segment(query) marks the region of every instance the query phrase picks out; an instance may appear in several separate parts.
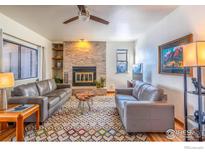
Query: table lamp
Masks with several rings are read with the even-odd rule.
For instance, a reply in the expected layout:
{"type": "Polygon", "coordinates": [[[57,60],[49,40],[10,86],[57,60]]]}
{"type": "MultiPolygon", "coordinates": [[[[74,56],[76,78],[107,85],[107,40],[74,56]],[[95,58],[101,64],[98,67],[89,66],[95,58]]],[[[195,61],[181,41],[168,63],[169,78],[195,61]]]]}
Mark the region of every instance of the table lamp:
{"type": "Polygon", "coordinates": [[[6,88],[10,88],[14,86],[14,77],[13,73],[9,73],[11,72],[7,73],[0,73],[0,110],[6,110],[7,108],[7,101],[6,88]]]}
{"type": "Polygon", "coordinates": [[[183,66],[186,67],[192,67],[201,66],[205,66],[205,41],[199,41],[192,43],[188,44],[183,47],[183,66]]]}

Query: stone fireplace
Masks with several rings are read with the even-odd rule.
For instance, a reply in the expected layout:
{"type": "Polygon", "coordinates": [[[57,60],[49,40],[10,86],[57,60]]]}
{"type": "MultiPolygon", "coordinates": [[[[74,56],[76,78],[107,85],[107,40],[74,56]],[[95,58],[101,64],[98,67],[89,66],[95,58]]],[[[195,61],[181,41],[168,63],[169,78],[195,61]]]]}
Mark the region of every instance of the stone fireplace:
{"type": "Polygon", "coordinates": [[[87,41],[83,42],[77,41],[66,41],[68,42],[64,42],[64,51],[63,70],[64,74],[67,74],[68,82],[70,84],[73,86],[85,86],[83,87],[90,86],[95,86],[94,80],[99,80],[101,76],[102,77],[106,78],[106,42],[98,41],[91,41],[87,42],[87,41]]]}
{"type": "Polygon", "coordinates": [[[94,66],[76,66],[72,68],[73,75],[72,84],[74,86],[95,86],[96,74],[96,67],[94,66]]]}

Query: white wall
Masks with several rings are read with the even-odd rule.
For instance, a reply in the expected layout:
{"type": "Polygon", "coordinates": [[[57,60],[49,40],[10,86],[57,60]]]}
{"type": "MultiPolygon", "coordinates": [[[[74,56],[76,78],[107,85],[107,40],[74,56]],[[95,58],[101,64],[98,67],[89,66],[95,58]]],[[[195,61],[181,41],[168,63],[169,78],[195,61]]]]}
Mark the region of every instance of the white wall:
{"type": "MultiPolygon", "coordinates": [[[[45,48],[45,56],[46,64],[45,68],[46,72],[42,72],[42,65],[40,67],[40,78],[42,77],[42,73],[46,73],[43,75],[47,78],[51,78],[52,74],[51,64],[52,48],[51,50],[52,45],[50,41],[42,36],[38,34],[24,26],[19,23],[18,23],[4,15],[0,13],[0,29],[2,29],[3,33],[6,33],[21,39],[32,43],[45,48]]],[[[25,80],[17,81],[16,84],[17,85],[22,83],[31,82],[35,80],[36,79],[28,79],[30,80],[25,80]]],[[[0,57],[0,61],[2,62],[1,56],[0,57]]],[[[0,53],[1,51],[2,53],[2,49],[0,49],[0,53]]],[[[0,46],[1,48],[1,44],[0,46]]],[[[40,60],[42,61],[42,59],[40,60]]],[[[42,64],[42,62],[40,63],[42,64]]],[[[4,38],[4,35],[3,36],[4,38]]],[[[1,55],[1,53],[0,54],[1,55]]]]}
{"type": "Polygon", "coordinates": [[[132,79],[132,67],[134,60],[134,42],[107,42],[106,47],[106,83],[107,87],[109,90],[113,90],[115,88],[125,88],[128,79],[132,79]],[[128,68],[128,73],[118,74],[116,74],[116,50],[119,49],[128,49],[128,58],[129,64],[128,68]]]}
{"type": "MultiPolygon", "coordinates": [[[[164,75],[158,74],[158,46],[165,43],[175,39],[179,38],[188,34],[192,33],[194,37],[194,40],[205,40],[205,6],[180,6],[174,11],[166,17],[160,21],[157,25],[153,25],[152,29],[148,30],[148,31],[140,35],[136,42],[136,50],[135,48],[136,54],[136,62],[142,62],[144,65],[144,80],[148,82],[152,82],[153,84],[164,88],[166,93],[168,94],[168,103],[175,105],[175,117],[183,121],[183,109],[184,111],[183,104],[183,76],[178,76],[164,75]]],[[[196,106],[196,98],[190,95],[189,110],[193,111],[196,106]]],[[[192,86],[190,79],[189,80],[189,86],[192,86]]]]}

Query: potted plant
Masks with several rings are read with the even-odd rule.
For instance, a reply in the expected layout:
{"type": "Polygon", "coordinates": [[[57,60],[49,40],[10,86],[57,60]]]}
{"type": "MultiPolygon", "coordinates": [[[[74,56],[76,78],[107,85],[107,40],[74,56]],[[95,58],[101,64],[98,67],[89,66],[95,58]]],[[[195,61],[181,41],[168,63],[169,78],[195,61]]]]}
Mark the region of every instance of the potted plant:
{"type": "Polygon", "coordinates": [[[101,88],[105,87],[105,81],[106,81],[104,77],[99,78],[101,79],[95,81],[96,85],[97,88],[101,88]]]}
{"type": "Polygon", "coordinates": [[[59,78],[60,77],[55,77],[54,79],[56,83],[63,83],[63,79],[59,78]]]}

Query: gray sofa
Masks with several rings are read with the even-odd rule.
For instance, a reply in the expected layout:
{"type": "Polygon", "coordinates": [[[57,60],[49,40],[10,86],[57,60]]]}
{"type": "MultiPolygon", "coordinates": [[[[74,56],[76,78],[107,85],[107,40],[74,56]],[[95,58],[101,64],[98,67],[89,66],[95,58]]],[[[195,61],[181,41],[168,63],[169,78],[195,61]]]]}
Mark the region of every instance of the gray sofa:
{"type": "MultiPolygon", "coordinates": [[[[8,99],[8,103],[28,104],[39,104],[40,106],[40,121],[42,122],[44,121],[50,116],[69,99],[72,93],[71,90],[70,86],[66,84],[62,84],[56,85],[55,81],[52,79],[48,79],[50,80],[45,80],[37,82],[22,85],[15,87],[11,93],[11,97],[8,99]]],[[[35,122],[36,120],[34,115],[32,116],[25,121],[29,122],[35,122]]]]}
{"type": "Polygon", "coordinates": [[[128,133],[131,132],[165,132],[169,129],[174,129],[174,106],[166,103],[166,96],[163,91],[163,90],[153,86],[150,84],[144,82],[138,81],[136,81],[133,88],[120,89],[116,89],[116,93],[115,100],[118,111],[122,122],[124,127],[128,133]]]}

